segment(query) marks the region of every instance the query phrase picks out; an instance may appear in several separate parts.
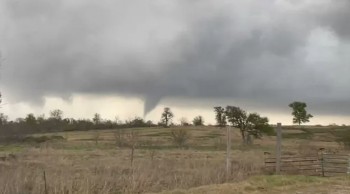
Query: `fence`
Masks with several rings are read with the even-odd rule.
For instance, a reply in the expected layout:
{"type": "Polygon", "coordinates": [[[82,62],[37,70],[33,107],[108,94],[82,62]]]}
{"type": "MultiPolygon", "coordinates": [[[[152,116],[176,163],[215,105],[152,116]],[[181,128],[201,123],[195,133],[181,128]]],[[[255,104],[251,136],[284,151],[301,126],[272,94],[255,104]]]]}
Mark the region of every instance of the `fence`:
{"type": "Polygon", "coordinates": [[[350,155],[346,154],[336,154],[324,153],[322,154],[321,155],[321,162],[322,172],[322,176],[333,176],[341,174],[350,174],[350,155]]]}
{"type": "MultiPolygon", "coordinates": [[[[333,176],[350,174],[350,155],[346,154],[323,153],[313,156],[281,156],[280,166],[280,170],[281,174],[298,174],[314,176],[333,176]]],[[[275,157],[265,157],[265,168],[267,172],[273,173],[276,168],[277,161],[275,157]]]]}

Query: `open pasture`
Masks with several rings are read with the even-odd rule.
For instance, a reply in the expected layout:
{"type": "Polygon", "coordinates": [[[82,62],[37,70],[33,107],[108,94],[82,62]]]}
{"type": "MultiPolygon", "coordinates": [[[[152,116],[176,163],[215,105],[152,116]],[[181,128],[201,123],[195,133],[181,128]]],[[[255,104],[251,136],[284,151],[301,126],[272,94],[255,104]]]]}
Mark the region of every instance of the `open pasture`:
{"type": "MultiPolygon", "coordinates": [[[[253,184],[255,179],[251,177],[264,175],[264,152],[274,153],[275,136],[266,136],[261,139],[254,140],[254,146],[243,146],[238,129],[232,129],[232,170],[227,178],[225,165],[226,147],[226,129],[211,127],[175,127],[171,128],[144,128],[86,131],[63,132],[48,134],[35,134],[33,139],[45,136],[49,139],[42,142],[28,142],[4,144],[0,146],[0,154],[3,159],[0,163],[0,193],[107,193],[137,193],[178,191],[182,193],[188,189],[205,185],[215,185],[227,182],[232,184],[212,187],[230,187],[240,181],[245,181],[245,184],[253,184]],[[171,131],[181,129],[187,131],[188,141],[180,147],[172,141],[171,131]],[[49,136],[60,136],[64,139],[50,139],[49,136]]],[[[343,146],[336,142],[334,132],[347,130],[349,128],[339,127],[306,127],[300,128],[286,126],[283,131],[283,152],[288,155],[299,154],[307,155],[316,154],[321,147],[334,151],[343,151],[343,146]]],[[[242,189],[241,193],[266,192],[258,186],[247,185],[247,187],[237,187],[242,189]]],[[[195,193],[204,193],[197,189],[190,189],[195,193]]],[[[270,191],[274,189],[278,191],[279,187],[272,186],[270,191]]],[[[323,180],[318,179],[311,184],[316,184],[323,180]]]]}

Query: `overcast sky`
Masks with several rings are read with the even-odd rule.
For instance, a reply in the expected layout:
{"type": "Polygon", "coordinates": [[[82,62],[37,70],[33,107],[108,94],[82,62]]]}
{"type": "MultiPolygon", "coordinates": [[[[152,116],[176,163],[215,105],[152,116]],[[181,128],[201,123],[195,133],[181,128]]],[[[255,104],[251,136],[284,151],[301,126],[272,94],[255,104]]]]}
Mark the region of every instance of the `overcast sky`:
{"type": "Polygon", "coordinates": [[[350,24],[350,0],[173,0],[169,1],[159,0],[25,0],[0,0],[0,48],[2,59],[0,85],[5,103],[1,111],[13,118],[23,116],[29,112],[46,113],[53,108],[60,108],[69,116],[80,118],[91,117],[95,111],[110,119],[116,115],[124,119],[146,115],[147,119],[158,120],[162,107],[169,106],[173,108],[176,116],[192,117],[201,113],[209,122],[214,123],[212,107],[216,105],[236,105],[253,112],[257,111],[270,117],[271,121],[292,122],[288,105],[291,101],[305,101],[311,113],[315,115],[314,123],[327,124],[337,122],[350,124],[350,24]]]}

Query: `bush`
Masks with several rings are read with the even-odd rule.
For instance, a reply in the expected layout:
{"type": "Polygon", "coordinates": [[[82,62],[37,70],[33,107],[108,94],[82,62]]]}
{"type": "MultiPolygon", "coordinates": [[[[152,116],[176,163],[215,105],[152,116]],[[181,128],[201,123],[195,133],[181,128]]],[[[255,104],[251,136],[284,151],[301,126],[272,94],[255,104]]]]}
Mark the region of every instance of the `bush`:
{"type": "Polygon", "coordinates": [[[175,129],[171,131],[171,138],[172,140],[177,146],[182,148],[183,147],[186,145],[190,137],[190,135],[188,131],[184,129],[175,129]]]}
{"type": "Polygon", "coordinates": [[[38,137],[32,136],[28,136],[22,139],[22,142],[29,143],[43,143],[49,141],[55,141],[59,140],[57,141],[65,140],[65,138],[61,136],[55,135],[51,135],[53,136],[36,136],[38,137]]]}
{"type": "Polygon", "coordinates": [[[337,131],[333,131],[332,134],[336,137],[336,141],[340,144],[344,146],[345,148],[350,149],[350,130],[348,129],[343,129],[345,130],[337,131]]]}

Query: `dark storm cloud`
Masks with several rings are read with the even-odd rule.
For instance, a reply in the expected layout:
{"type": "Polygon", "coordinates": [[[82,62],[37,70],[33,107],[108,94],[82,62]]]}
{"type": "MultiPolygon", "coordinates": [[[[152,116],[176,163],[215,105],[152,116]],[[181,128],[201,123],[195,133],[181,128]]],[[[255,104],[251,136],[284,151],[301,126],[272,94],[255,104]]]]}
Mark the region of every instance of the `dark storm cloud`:
{"type": "Polygon", "coordinates": [[[275,109],[294,100],[303,100],[318,107],[313,110],[322,113],[330,113],[349,114],[350,106],[349,72],[347,52],[337,52],[349,50],[349,39],[350,31],[347,22],[350,16],[350,4],[345,1],[228,1],[224,0],[180,1],[165,2],[161,1],[79,1],[49,1],[43,0],[17,1],[7,0],[0,3],[3,20],[0,33],[1,49],[7,60],[2,69],[2,86],[11,94],[11,98],[20,101],[40,103],[43,96],[58,96],[67,99],[73,94],[80,93],[111,95],[136,96],[145,100],[145,112],[149,112],[164,98],[216,99],[219,105],[221,99],[232,99],[275,109]],[[333,54],[326,56],[322,52],[333,54]]]}
{"type": "Polygon", "coordinates": [[[348,24],[350,17],[350,1],[346,0],[340,0],[338,1],[334,1],[328,6],[326,10],[327,14],[322,14],[321,12],[321,20],[324,25],[327,26],[336,32],[338,36],[339,36],[343,38],[350,38],[350,25],[348,25],[348,24]]]}

